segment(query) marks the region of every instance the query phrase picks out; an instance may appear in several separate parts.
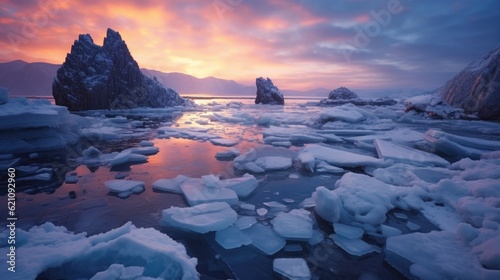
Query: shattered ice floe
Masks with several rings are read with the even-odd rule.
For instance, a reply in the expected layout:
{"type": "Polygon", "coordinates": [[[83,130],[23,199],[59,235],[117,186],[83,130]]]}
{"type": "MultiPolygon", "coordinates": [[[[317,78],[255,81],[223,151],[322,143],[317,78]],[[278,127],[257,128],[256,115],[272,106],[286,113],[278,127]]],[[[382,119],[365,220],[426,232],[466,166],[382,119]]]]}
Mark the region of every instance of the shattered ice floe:
{"type": "Polygon", "coordinates": [[[350,167],[369,166],[382,167],[387,165],[386,161],[382,159],[378,159],[373,157],[354,153],[316,144],[309,144],[300,152],[297,158],[303,166],[306,166],[311,169],[316,166],[316,162],[325,162],[333,166],[340,167],[350,167]]]}
{"type": "MultiPolygon", "coordinates": [[[[36,226],[27,231],[17,229],[16,250],[16,272],[9,275],[9,279],[15,280],[34,279],[43,272],[44,278],[53,279],[66,279],[70,274],[71,278],[89,279],[95,275],[95,279],[100,279],[112,271],[119,271],[121,275],[128,276],[133,275],[167,279],[199,279],[199,275],[196,269],[197,259],[188,257],[185,247],[168,236],[152,228],[137,228],[129,222],[121,227],[102,234],[86,237],[86,233],[73,234],[65,228],[55,226],[51,223],[46,223],[40,226],[36,226]],[[122,268],[121,264],[127,263],[127,267],[122,268]]],[[[8,262],[1,262],[0,268],[7,271],[8,262]]],[[[7,247],[1,247],[0,251],[3,255],[7,254],[7,247]]]]}
{"type": "Polygon", "coordinates": [[[321,134],[314,130],[306,127],[285,127],[271,126],[263,131],[263,139],[264,143],[270,144],[276,146],[289,146],[288,143],[293,144],[315,143],[324,142],[342,142],[342,139],[333,134],[327,134],[325,133],[321,134]]]}
{"type": "Polygon", "coordinates": [[[66,175],[65,179],[65,183],[72,184],[73,184],[77,183],[79,179],[77,175],[77,173],[71,173],[70,175],[66,175]]]}
{"type": "Polygon", "coordinates": [[[336,234],[332,234],[331,238],[337,245],[347,252],[352,255],[358,256],[362,256],[373,252],[377,252],[379,250],[372,245],[371,245],[360,239],[352,239],[336,234]]]}
{"type": "Polygon", "coordinates": [[[374,142],[379,158],[388,159],[398,162],[411,164],[421,166],[448,166],[450,163],[444,159],[434,154],[429,153],[422,151],[410,148],[399,144],[393,143],[379,139],[375,139],[374,142]]]}
{"type": "Polygon", "coordinates": [[[242,230],[242,232],[248,236],[252,240],[251,244],[263,252],[268,255],[272,255],[279,251],[286,245],[286,241],[281,237],[274,232],[271,228],[261,224],[257,223],[250,227],[242,230]]]}
{"type": "Polygon", "coordinates": [[[365,231],[361,228],[347,225],[339,223],[334,223],[333,225],[335,233],[344,237],[351,239],[358,239],[362,237],[365,231]]]}
{"type": "Polygon", "coordinates": [[[162,211],[162,221],[172,226],[193,231],[200,233],[205,233],[211,231],[216,231],[227,228],[235,223],[237,219],[237,213],[231,208],[229,204],[225,202],[212,202],[197,205],[192,207],[187,207],[183,208],[177,207],[172,207],[162,211]]]}
{"type": "Polygon", "coordinates": [[[318,187],[312,197],[316,203],[315,211],[324,219],[331,222],[341,222],[347,224],[354,222],[376,226],[384,223],[388,211],[397,207],[407,210],[412,209],[419,209],[421,201],[419,196],[413,194],[409,188],[393,186],[382,182],[369,176],[351,173],[346,173],[335,185],[335,189],[330,191],[324,187],[318,187]]]}
{"type": "MultiPolygon", "coordinates": [[[[313,220],[303,214],[296,214],[293,209],[290,213],[279,213],[271,222],[273,226],[273,230],[277,233],[282,237],[286,239],[299,240],[307,240],[312,238],[313,232],[312,226],[313,224],[313,220]]],[[[304,211],[309,212],[305,210],[304,211]]]]}
{"type": "Polygon", "coordinates": [[[215,187],[207,187],[204,180],[200,179],[188,179],[182,183],[180,187],[187,201],[190,206],[194,206],[200,204],[211,202],[226,202],[230,204],[237,204],[239,201],[236,192],[231,189],[222,187],[221,188],[215,187]]]}
{"type": "Polygon", "coordinates": [[[207,140],[221,138],[220,136],[208,133],[209,128],[180,128],[166,127],[162,127],[157,129],[158,134],[158,138],[167,138],[171,137],[188,139],[199,140],[207,140]]]}
{"type": "Polygon", "coordinates": [[[230,159],[236,157],[240,155],[240,151],[236,148],[233,147],[229,149],[224,151],[217,152],[215,156],[218,159],[230,159]]]}
{"type": "Polygon", "coordinates": [[[311,273],[306,261],[301,258],[278,258],[273,260],[273,270],[277,273],[284,276],[288,279],[299,280],[307,280],[311,279],[311,273]]]}
{"type": "Polygon", "coordinates": [[[248,228],[257,223],[257,221],[255,217],[251,216],[244,216],[239,218],[238,219],[234,225],[236,228],[241,230],[247,228],[248,228]]]}
{"type": "MultiPolygon", "coordinates": [[[[387,238],[386,251],[386,260],[401,272],[408,277],[417,277],[421,279],[498,279],[500,276],[500,271],[485,268],[471,253],[471,249],[462,242],[457,235],[452,232],[446,231],[435,231],[428,233],[414,233],[387,238]]],[[[500,257],[497,244],[497,253],[496,262],[499,263],[500,257]]],[[[495,250],[493,246],[489,251],[495,250]]]]}
{"type": "Polygon", "coordinates": [[[188,177],[183,175],[179,175],[172,179],[160,179],[154,182],[153,181],[152,187],[153,189],[163,191],[175,193],[182,194],[182,189],[181,191],[180,185],[190,177],[188,177]]]}
{"type": "Polygon", "coordinates": [[[243,177],[220,180],[219,183],[223,187],[230,189],[236,192],[237,196],[241,198],[244,198],[248,196],[256,189],[258,185],[258,181],[257,180],[254,176],[249,174],[245,174],[243,177]]]}
{"type": "Polygon", "coordinates": [[[118,180],[114,179],[116,180],[112,180],[105,182],[105,186],[112,192],[118,193],[119,197],[124,198],[128,197],[130,194],[135,193],[139,193],[143,191],[144,191],[144,182],[139,181],[127,180],[118,180]]]}
{"type": "Polygon", "coordinates": [[[430,143],[431,143],[434,149],[449,155],[452,156],[457,156],[461,158],[468,157],[472,159],[480,159],[483,154],[500,149],[500,142],[460,136],[455,135],[434,129],[430,129],[425,134],[425,139],[430,143]]]}
{"type": "Polygon", "coordinates": [[[211,139],[209,140],[212,144],[220,146],[225,146],[229,147],[238,144],[238,142],[233,140],[228,139],[216,138],[215,139],[211,139]]]}
{"type": "Polygon", "coordinates": [[[353,123],[358,122],[365,120],[365,116],[360,112],[362,110],[357,107],[349,104],[350,105],[346,105],[324,109],[320,114],[321,120],[326,121],[344,121],[353,123]]]}
{"type": "Polygon", "coordinates": [[[226,249],[232,249],[251,244],[252,240],[238,228],[234,226],[231,226],[224,229],[217,231],[215,235],[215,239],[220,245],[226,249]]]}
{"type": "Polygon", "coordinates": [[[139,154],[132,153],[132,151],[130,150],[124,150],[118,154],[111,160],[109,164],[112,166],[116,166],[128,163],[139,163],[146,162],[147,160],[147,156],[139,154]]]}
{"type": "Polygon", "coordinates": [[[292,160],[294,157],[294,152],[287,149],[281,148],[274,148],[266,147],[264,148],[252,149],[246,153],[237,157],[233,160],[233,164],[235,168],[241,170],[245,170],[256,173],[259,173],[267,171],[284,170],[289,169],[292,165],[292,160]]]}

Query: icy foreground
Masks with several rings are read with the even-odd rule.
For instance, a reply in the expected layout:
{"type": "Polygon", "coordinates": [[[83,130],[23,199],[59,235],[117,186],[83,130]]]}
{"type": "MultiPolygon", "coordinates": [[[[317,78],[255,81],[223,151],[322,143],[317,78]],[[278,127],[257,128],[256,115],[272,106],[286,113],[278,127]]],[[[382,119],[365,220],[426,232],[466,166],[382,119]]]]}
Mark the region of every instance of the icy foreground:
{"type": "MultiPolygon", "coordinates": [[[[274,271],[287,277],[310,269],[311,279],[350,278],[357,278],[368,272],[363,263],[384,260],[409,278],[455,278],[464,275],[471,278],[496,279],[499,270],[499,202],[500,159],[499,124],[480,121],[436,121],[404,111],[403,104],[386,107],[344,105],[337,107],[323,107],[300,104],[274,107],[232,103],[212,104],[193,108],[124,110],[111,115],[103,111],[82,113],[77,123],[81,135],[98,135],[101,142],[83,146],[75,161],[79,166],[60,178],[66,182],[51,195],[43,196],[50,202],[41,206],[37,195],[19,192],[20,206],[26,211],[41,210],[35,217],[36,225],[47,221],[46,214],[56,223],[72,227],[66,220],[77,221],[76,231],[89,230],[102,231],[99,224],[122,217],[119,213],[125,213],[132,222],[160,223],[171,236],[179,236],[189,249],[206,244],[214,250],[188,251],[202,261],[212,258],[231,269],[226,278],[246,279],[249,271],[240,266],[267,265],[263,280],[273,276],[271,262],[275,259],[304,258],[296,271],[287,265],[290,260],[278,264],[274,271]],[[81,203],[68,196],[68,190],[76,190],[79,200],[103,199],[111,201],[100,208],[81,208],[81,203]],[[327,260],[311,259],[309,253],[319,249],[326,250],[327,260]],[[81,210],[82,219],[60,210],[65,206],[81,210]],[[334,267],[330,259],[338,257],[349,264],[334,267]],[[423,247],[434,259],[418,249],[423,247]]],[[[46,159],[36,154],[15,154],[0,154],[0,164],[16,166],[20,181],[30,185],[45,185],[58,171],[38,164],[46,159]]],[[[144,263],[111,260],[82,278],[106,279],[112,275],[130,279],[140,275],[155,277],[144,263]]],[[[40,277],[57,277],[74,269],[80,273],[75,261],[58,263],[40,277]]],[[[374,273],[383,279],[396,275],[380,265],[374,273]]],[[[203,262],[199,264],[200,277],[214,277],[203,262]]],[[[102,256],[118,255],[112,246],[102,256]]]]}
{"type": "MultiPolygon", "coordinates": [[[[17,259],[16,272],[9,275],[9,279],[34,279],[40,274],[49,279],[63,279],[69,276],[74,279],[78,278],[107,279],[129,279],[127,278],[109,278],[112,271],[119,271],[122,276],[134,275],[133,279],[141,276],[162,279],[181,279],[185,280],[198,279],[199,275],[196,270],[197,259],[188,257],[184,246],[165,235],[151,228],[137,228],[130,222],[121,227],[102,234],[86,237],[85,233],[76,234],[69,232],[63,227],[58,227],[49,222],[32,228],[28,231],[18,230],[17,235],[17,259]]],[[[0,267],[7,272],[7,262],[1,262],[0,267]]],[[[7,248],[0,248],[2,255],[7,255],[7,248]]],[[[3,232],[1,237],[5,237],[8,232],[3,232]]]]}

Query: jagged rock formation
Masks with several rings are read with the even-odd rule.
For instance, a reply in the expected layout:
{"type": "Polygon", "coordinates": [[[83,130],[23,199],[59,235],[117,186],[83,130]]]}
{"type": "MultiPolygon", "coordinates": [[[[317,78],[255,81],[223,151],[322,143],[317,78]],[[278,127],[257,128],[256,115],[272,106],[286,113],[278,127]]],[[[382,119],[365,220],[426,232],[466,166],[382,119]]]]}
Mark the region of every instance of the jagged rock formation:
{"type": "Polygon", "coordinates": [[[89,34],[80,35],[73,45],[62,66],[58,69],[57,74],[52,86],[52,91],[56,104],[64,106],[73,111],[99,109],[122,109],[140,107],[161,107],[182,105],[186,102],[172,89],[166,88],[155,79],[150,79],[144,75],[130,53],[127,46],[118,32],[108,28],[107,34],[102,47],[95,44],[89,34]]]}
{"type": "Polygon", "coordinates": [[[451,80],[447,82],[441,91],[441,95],[446,102],[455,107],[463,108],[466,113],[476,113],[481,119],[500,120],[500,46],[487,54],[476,60],[471,63],[451,80]]]}
{"type": "Polygon", "coordinates": [[[345,87],[341,87],[331,91],[329,94],[328,99],[333,100],[344,100],[359,99],[359,96],[347,88],[345,87]]]}
{"type": "Polygon", "coordinates": [[[263,104],[280,105],[284,105],[284,98],[279,90],[268,77],[266,81],[265,79],[261,77],[256,79],[257,90],[256,95],[255,104],[263,104]]]}

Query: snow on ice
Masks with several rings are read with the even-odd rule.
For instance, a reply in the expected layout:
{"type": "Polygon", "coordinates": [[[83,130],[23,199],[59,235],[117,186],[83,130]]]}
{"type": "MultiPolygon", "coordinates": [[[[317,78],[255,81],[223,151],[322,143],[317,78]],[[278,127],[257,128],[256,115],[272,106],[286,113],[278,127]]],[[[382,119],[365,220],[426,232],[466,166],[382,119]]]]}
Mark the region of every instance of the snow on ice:
{"type": "Polygon", "coordinates": [[[284,170],[289,169],[292,165],[292,160],[294,157],[295,153],[287,149],[281,148],[275,148],[265,147],[263,148],[252,149],[246,153],[237,157],[233,160],[233,164],[235,168],[241,170],[245,170],[256,173],[261,173],[267,171],[284,170]]]}
{"type": "MultiPolygon", "coordinates": [[[[167,279],[199,279],[199,275],[196,269],[197,259],[188,257],[185,247],[168,236],[152,228],[137,228],[130,221],[124,225],[108,232],[88,237],[83,233],[75,234],[62,227],[48,223],[33,227],[28,231],[17,229],[16,251],[17,271],[9,275],[9,279],[16,280],[34,279],[42,273],[46,279],[65,279],[70,274],[72,278],[101,279],[113,274],[112,271],[118,272],[122,275],[127,276],[133,275],[167,279]],[[120,266],[127,263],[127,267],[120,266]]],[[[1,262],[0,268],[7,272],[7,262],[1,262]]],[[[7,254],[7,247],[1,247],[2,256],[7,254]]]]}
{"type": "Polygon", "coordinates": [[[200,233],[205,233],[211,231],[216,231],[227,228],[235,223],[237,219],[237,213],[231,208],[229,204],[225,202],[212,202],[197,205],[192,207],[186,207],[182,208],[178,207],[172,207],[162,211],[162,222],[166,223],[172,226],[193,231],[200,233]]]}
{"type": "Polygon", "coordinates": [[[190,177],[188,177],[183,175],[179,175],[172,179],[160,179],[154,182],[153,181],[152,187],[153,189],[163,191],[175,193],[182,194],[182,189],[181,191],[180,185],[190,177]]]}

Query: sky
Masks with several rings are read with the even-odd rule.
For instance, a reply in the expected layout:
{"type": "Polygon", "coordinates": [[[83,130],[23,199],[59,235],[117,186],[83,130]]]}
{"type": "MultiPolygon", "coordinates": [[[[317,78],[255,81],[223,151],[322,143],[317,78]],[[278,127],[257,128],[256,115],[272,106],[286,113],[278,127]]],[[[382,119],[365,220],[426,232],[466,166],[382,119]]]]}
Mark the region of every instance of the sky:
{"type": "Polygon", "coordinates": [[[19,59],[32,62],[62,63],[78,34],[90,34],[96,43],[101,45],[108,27],[118,31],[127,44],[132,55],[141,67],[168,72],[181,72],[201,78],[210,76],[233,80],[250,86],[257,76],[270,77],[279,88],[303,90],[321,87],[331,89],[343,86],[358,90],[404,88],[433,89],[441,86],[473,60],[500,46],[500,0],[467,1],[449,0],[286,0],[190,0],[110,0],[106,1],[86,0],[0,0],[0,63],[19,59]]]}

